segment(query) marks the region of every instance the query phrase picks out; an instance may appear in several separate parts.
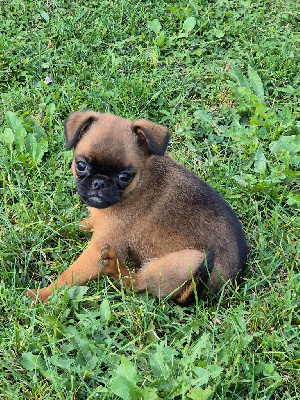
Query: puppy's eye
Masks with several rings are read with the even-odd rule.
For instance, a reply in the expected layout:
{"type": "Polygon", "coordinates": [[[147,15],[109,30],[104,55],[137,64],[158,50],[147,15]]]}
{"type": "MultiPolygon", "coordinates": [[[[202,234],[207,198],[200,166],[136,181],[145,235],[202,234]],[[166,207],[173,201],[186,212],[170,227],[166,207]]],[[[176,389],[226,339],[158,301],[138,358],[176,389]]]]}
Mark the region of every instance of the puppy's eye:
{"type": "Polygon", "coordinates": [[[122,171],[117,177],[117,181],[118,185],[124,188],[131,182],[133,178],[133,174],[127,171],[122,171]]]}
{"type": "Polygon", "coordinates": [[[132,179],[132,175],[128,172],[123,172],[119,174],[118,178],[121,182],[126,183],[130,182],[132,179]]]}
{"type": "Polygon", "coordinates": [[[76,171],[77,173],[82,174],[86,173],[88,168],[87,165],[87,163],[83,161],[77,161],[75,165],[76,171]]]}

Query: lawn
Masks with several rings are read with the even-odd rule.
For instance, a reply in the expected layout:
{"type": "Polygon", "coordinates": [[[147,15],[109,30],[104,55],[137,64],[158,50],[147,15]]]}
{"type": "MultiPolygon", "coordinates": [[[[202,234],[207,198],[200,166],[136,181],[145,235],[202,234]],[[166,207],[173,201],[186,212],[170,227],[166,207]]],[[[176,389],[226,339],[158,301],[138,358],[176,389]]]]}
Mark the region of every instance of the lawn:
{"type": "Polygon", "coordinates": [[[293,0],[254,1],[246,0],[136,1],[60,0],[38,1],[0,0],[0,384],[0,399],[126,399],[130,400],[181,399],[296,399],[300,397],[299,305],[300,301],[299,240],[299,193],[300,129],[299,124],[300,4],[293,0]],[[86,216],[86,210],[75,191],[70,166],[73,152],[64,152],[63,122],[70,112],[85,109],[108,112],[134,119],[147,118],[169,127],[172,137],[168,150],[174,158],[193,171],[223,195],[232,206],[243,224],[250,250],[249,265],[240,285],[225,285],[220,293],[187,308],[154,299],[151,294],[134,294],[122,291],[107,277],[85,287],[74,287],[56,292],[47,304],[34,304],[22,295],[27,287],[44,287],[71,263],[87,245],[90,235],[78,230],[78,222],[86,216]]]}

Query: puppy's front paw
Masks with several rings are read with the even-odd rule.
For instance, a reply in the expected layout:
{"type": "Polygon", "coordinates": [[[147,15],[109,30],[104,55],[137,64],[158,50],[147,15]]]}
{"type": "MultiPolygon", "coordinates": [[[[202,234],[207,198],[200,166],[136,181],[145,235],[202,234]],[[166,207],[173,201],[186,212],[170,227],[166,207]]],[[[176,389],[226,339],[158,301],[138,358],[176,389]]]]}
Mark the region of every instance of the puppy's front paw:
{"type": "Polygon", "coordinates": [[[46,288],[45,288],[38,290],[38,294],[37,291],[35,289],[31,289],[29,290],[24,293],[25,296],[32,297],[32,301],[37,301],[38,298],[43,303],[47,302],[49,297],[52,293],[52,291],[46,288]]]}
{"type": "Polygon", "coordinates": [[[24,296],[28,297],[32,297],[32,301],[37,300],[37,294],[35,289],[31,289],[27,290],[24,294],[24,296]]]}
{"type": "Polygon", "coordinates": [[[99,264],[101,273],[105,275],[109,275],[113,277],[117,277],[118,275],[118,261],[116,251],[108,245],[105,245],[103,249],[101,251],[101,259],[99,260],[99,264]]]}

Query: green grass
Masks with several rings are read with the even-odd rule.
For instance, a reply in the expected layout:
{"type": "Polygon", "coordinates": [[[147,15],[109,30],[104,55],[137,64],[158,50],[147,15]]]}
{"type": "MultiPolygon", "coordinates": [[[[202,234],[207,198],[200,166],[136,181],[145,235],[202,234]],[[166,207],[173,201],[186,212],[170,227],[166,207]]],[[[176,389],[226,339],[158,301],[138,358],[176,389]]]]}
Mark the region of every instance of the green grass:
{"type": "Polygon", "coordinates": [[[257,1],[120,1],[41,1],[0,0],[0,7],[0,283],[0,398],[7,399],[270,399],[296,399],[300,397],[299,306],[300,286],[299,259],[299,143],[300,80],[299,33],[300,8],[297,2],[289,0],[257,1]],[[86,246],[89,235],[78,231],[78,223],[87,213],[75,192],[70,169],[71,153],[64,152],[63,121],[70,112],[87,108],[114,113],[131,118],[147,117],[170,128],[173,136],[168,150],[174,157],[207,181],[228,200],[242,221],[251,251],[248,268],[239,287],[227,286],[219,295],[188,308],[181,308],[165,301],[159,302],[146,294],[123,293],[108,277],[85,287],[62,290],[47,304],[33,304],[22,295],[27,287],[44,286],[74,260],[86,246]],[[52,84],[43,83],[47,76],[51,77],[52,84]]]}

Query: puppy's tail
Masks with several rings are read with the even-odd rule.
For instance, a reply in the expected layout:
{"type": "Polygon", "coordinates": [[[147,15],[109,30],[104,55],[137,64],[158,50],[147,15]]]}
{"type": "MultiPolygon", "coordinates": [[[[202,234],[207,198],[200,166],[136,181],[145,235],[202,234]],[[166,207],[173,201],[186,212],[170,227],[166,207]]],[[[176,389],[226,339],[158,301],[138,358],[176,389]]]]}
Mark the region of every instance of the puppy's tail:
{"type": "Polygon", "coordinates": [[[179,292],[172,296],[172,300],[176,303],[182,306],[187,306],[191,304],[195,301],[195,291],[200,298],[204,289],[210,277],[211,272],[214,266],[215,256],[215,245],[213,245],[208,252],[204,259],[199,266],[194,274],[184,285],[179,292]]]}

